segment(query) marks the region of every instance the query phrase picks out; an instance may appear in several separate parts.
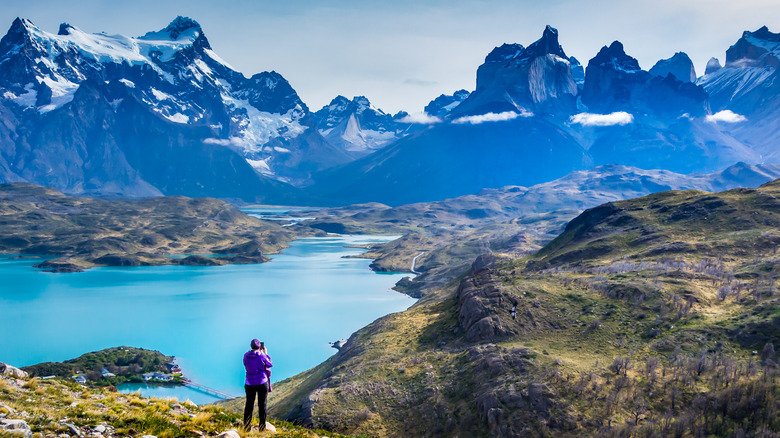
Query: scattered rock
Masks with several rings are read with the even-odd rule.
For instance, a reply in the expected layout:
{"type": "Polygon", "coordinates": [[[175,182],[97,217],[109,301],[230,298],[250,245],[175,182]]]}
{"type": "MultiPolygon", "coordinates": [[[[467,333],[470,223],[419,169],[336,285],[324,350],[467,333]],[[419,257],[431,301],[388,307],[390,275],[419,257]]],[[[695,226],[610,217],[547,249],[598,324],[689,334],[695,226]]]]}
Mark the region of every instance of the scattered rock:
{"type": "Polygon", "coordinates": [[[73,424],[64,422],[59,423],[68,428],[69,431],[71,435],[76,436],[82,436],[81,430],[73,424]]]}
{"type": "Polygon", "coordinates": [[[106,426],[104,425],[99,425],[94,428],[94,431],[103,434],[106,430],[106,426]]]}
{"type": "Polygon", "coordinates": [[[0,419],[0,430],[1,430],[16,434],[21,434],[25,436],[25,438],[32,438],[32,432],[28,424],[24,420],[16,419],[0,419]]]}
{"type": "Polygon", "coordinates": [[[240,436],[238,433],[236,429],[230,429],[223,432],[219,435],[218,434],[218,438],[240,438],[240,436]]]}
{"type": "Polygon", "coordinates": [[[28,373],[10,365],[0,362],[0,374],[7,375],[13,378],[23,379],[28,377],[28,373]]]}
{"type": "Polygon", "coordinates": [[[7,414],[14,414],[15,412],[15,410],[9,406],[0,403],[0,413],[7,414]]]}
{"type": "Polygon", "coordinates": [[[276,433],[277,431],[274,425],[273,426],[270,422],[266,422],[265,425],[265,431],[267,432],[276,433]]]}
{"type": "Polygon", "coordinates": [[[142,436],[142,438],[157,438],[156,436],[152,435],[146,435],[142,436]]]}

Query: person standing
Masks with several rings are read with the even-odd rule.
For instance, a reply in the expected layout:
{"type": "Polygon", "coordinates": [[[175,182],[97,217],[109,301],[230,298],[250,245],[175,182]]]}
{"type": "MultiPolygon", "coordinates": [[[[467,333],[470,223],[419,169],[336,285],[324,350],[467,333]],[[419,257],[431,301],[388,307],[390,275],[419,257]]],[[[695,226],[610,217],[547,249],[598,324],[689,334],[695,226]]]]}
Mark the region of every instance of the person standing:
{"type": "Polygon", "coordinates": [[[246,400],[244,412],[244,429],[249,431],[251,423],[255,398],[257,398],[258,412],[260,421],[259,426],[260,431],[265,430],[266,418],[267,395],[269,391],[270,379],[269,381],[270,369],[273,365],[270,357],[263,343],[257,339],[253,339],[250,344],[251,350],[245,353],[243,358],[243,362],[246,372],[245,384],[246,400]]]}

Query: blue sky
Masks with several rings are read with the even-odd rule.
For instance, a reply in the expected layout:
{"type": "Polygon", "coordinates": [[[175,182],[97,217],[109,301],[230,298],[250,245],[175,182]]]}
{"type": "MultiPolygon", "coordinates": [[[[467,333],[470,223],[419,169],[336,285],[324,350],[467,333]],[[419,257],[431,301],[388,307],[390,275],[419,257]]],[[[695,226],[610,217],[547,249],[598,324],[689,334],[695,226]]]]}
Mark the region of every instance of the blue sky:
{"type": "Polygon", "coordinates": [[[329,1],[300,0],[278,1],[257,0],[189,1],[132,0],[122,1],[82,0],[78,2],[5,0],[0,8],[0,26],[8,27],[16,16],[28,18],[45,31],[56,32],[60,22],[67,22],[85,31],[136,36],[165,27],[177,14],[197,19],[218,54],[246,75],[272,69],[282,74],[314,111],[320,108],[337,95],[366,95],[375,105],[391,113],[402,109],[415,113],[438,94],[474,88],[476,69],[493,47],[506,42],[527,45],[538,39],[547,23],[557,28],[564,51],[585,64],[601,47],[619,39],[644,69],[680,50],[690,54],[700,75],[709,57],[725,58],[725,50],[739,38],[743,30],[755,30],[765,24],[774,32],[780,31],[780,0],[666,0],[644,1],[620,0],[555,0],[537,1],[515,0],[474,1],[459,0],[329,1]]]}

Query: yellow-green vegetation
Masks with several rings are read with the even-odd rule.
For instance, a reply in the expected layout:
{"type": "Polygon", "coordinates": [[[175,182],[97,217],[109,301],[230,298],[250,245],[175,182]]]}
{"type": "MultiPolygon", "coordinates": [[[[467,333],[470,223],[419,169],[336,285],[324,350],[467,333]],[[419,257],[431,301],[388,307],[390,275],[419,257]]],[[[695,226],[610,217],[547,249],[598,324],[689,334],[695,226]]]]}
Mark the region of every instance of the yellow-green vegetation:
{"type": "Polygon", "coordinates": [[[780,431],[780,374],[775,347],[780,345],[780,295],[776,289],[780,268],[780,181],[755,190],[740,189],[716,194],[701,192],[669,192],[597,207],[575,218],[561,235],[535,255],[518,257],[490,242],[502,256],[481,256],[469,272],[426,294],[411,310],[384,317],[354,334],[338,354],[317,368],[277,384],[270,400],[273,415],[346,433],[385,436],[443,435],[448,436],[776,436],[780,431]]]}
{"type": "MultiPolygon", "coordinates": [[[[279,250],[295,237],[291,232],[279,225],[248,216],[233,206],[217,199],[205,198],[168,197],[136,200],[105,200],[67,196],[55,190],[28,184],[17,183],[0,185],[0,224],[4,232],[0,239],[0,253],[16,253],[59,257],[40,263],[41,268],[60,272],[75,271],[98,265],[127,266],[173,264],[217,265],[227,263],[257,263],[267,260],[265,255],[279,250]],[[204,257],[213,254],[221,257],[204,257]]],[[[298,235],[305,235],[306,230],[299,230],[298,235]]]]}
{"type": "MultiPolygon", "coordinates": [[[[215,436],[229,429],[237,429],[242,438],[276,437],[317,438],[323,435],[324,431],[310,430],[281,421],[270,420],[277,429],[277,433],[252,431],[246,432],[241,429],[240,415],[217,406],[197,406],[188,401],[180,402],[170,399],[147,398],[132,394],[122,394],[108,388],[90,388],[60,379],[41,380],[37,378],[23,379],[12,379],[0,375],[0,414],[7,419],[18,419],[26,422],[35,437],[53,437],[61,434],[87,436],[95,433],[108,437],[139,437],[145,435],[153,435],[159,438],[172,437],[215,436]]],[[[21,436],[2,431],[0,436],[21,436]]],[[[328,437],[339,437],[342,435],[327,433],[328,437]]]]}
{"type": "Polygon", "coordinates": [[[117,385],[129,381],[142,382],[142,373],[153,372],[168,372],[165,365],[173,360],[173,356],[167,356],[157,351],[131,347],[116,347],[88,353],[76,358],[67,360],[63,362],[49,362],[23,367],[22,370],[29,373],[33,377],[55,376],[63,378],[69,378],[78,373],[84,375],[90,385],[117,385]],[[106,378],[101,374],[104,369],[116,376],[106,378]]]}

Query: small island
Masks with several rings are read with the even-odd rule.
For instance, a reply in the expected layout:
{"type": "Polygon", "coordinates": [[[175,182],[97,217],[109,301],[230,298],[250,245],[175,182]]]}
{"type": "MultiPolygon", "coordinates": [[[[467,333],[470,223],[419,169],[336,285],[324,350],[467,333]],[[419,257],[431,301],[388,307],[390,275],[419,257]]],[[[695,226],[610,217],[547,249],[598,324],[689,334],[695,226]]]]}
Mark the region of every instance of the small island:
{"type": "Polygon", "coordinates": [[[95,387],[116,386],[126,383],[148,383],[174,385],[183,385],[186,381],[181,369],[174,361],[174,357],[165,355],[160,352],[138,348],[121,346],[88,353],[74,359],[70,359],[62,362],[49,362],[23,367],[22,370],[29,373],[30,377],[70,379],[77,383],[95,387]]]}

